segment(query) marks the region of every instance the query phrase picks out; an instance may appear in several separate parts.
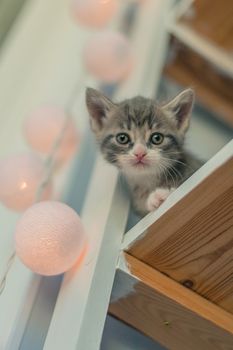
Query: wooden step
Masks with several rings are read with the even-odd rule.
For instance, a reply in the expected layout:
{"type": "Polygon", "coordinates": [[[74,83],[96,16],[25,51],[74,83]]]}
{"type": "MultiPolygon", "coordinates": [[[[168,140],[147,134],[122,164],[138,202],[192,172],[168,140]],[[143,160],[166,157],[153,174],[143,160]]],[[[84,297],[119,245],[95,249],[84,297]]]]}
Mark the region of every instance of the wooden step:
{"type": "Polygon", "coordinates": [[[233,312],[233,159],[232,157],[218,168],[174,206],[163,215],[149,227],[146,234],[140,239],[135,242],[128,251],[128,253],[165,274],[220,306],[226,310],[233,312]]]}
{"type": "Polygon", "coordinates": [[[110,314],[116,317],[139,330],[146,335],[159,342],[168,349],[175,350],[232,350],[233,338],[233,316],[219,307],[201,297],[195,293],[174,281],[137,259],[125,253],[125,267],[118,269],[115,279],[112,298],[109,310],[110,314]]]}
{"type": "Polygon", "coordinates": [[[186,86],[191,86],[195,89],[198,99],[204,106],[230,126],[233,127],[233,62],[232,58],[233,46],[233,39],[232,35],[233,23],[233,2],[230,0],[194,0],[196,1],[184,2],[184,9],[169,25],[169,31],[171,34],[171,42],[169,52],[169,60],[165,66],[164,73],[166,76],[175,80],[180,84],[186,86]]]}
{"type": "Polygon", "coordinates": [[[232,20],[233,16],[233,4],[232,0],[195,0],[193,3],[192,9],[188,14],[183,16],[180,20],[180,22],[185,24],[194,30],[212,43],[228,53],[232,55],[233,47],[233,40],[232,36],[233,22],[232,20]]]}
{"type": "MultiPolygon", "coordinates": [[[[164,75],[169,78],[177,82],[185,87],[189,86],[195,89],[196,94],[198,101],[208,109],[217,117],[225,122],[231,127],[233,127],[233,78],[229,75],[227,75],[225,71],[211,62],[193,49],[172,36],[170,47],[170,52],[173,52],[174,58],[168,61],[164,68],[164,75]]],[[[220,58],[218,59],[217,53],[215,56],[220,64],[220,58]]],[[[233,62],[231,58],[232,72],[233,70],[233,62]]],[[[221,67],[226,67],[226,64],[221,67]]]]}

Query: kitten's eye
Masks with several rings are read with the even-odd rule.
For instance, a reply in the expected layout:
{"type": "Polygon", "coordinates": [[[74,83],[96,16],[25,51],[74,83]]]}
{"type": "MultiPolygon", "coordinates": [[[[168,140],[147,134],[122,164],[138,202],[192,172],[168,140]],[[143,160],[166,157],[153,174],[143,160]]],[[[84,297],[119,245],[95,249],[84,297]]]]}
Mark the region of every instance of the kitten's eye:
{"type": "Polygon", "coordinates": [[[128,134],[124,133],[120,133],[116,135],[116,139],[118,143],[126,145],[124,144],[126,144],[130,142],[130,138],[128,134]]]}
{"type": "Polygon", "coordinates": [[[162,143],[164,139],[164,135],[160,133],[153,133],[150,138],[151,143],[155,144],[153,145],[158,145],[162,143]]]}

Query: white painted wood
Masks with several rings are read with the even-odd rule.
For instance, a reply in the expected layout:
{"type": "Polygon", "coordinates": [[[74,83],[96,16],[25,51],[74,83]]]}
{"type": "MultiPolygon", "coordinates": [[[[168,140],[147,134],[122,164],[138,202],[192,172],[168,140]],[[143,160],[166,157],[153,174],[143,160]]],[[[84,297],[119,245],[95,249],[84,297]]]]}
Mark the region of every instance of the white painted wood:
{"type": "Polygon", "coordinates": [[[25,0],[20,0],[16,2],[13,0],[0,0],[0,24],[1,22],[0,31],[0,46],[3,42],[5,37],[17,15],[23,5],[25,0]]]}
{"type": "MultiPolygon", "coordinates": [[[[10,154],[22,152],[27,149],[22,133],[22,127],[24,119],[33,109],[42,103],[49,102],[63,106],[80,78],[80,88],[83,90],[83,70],[81,56],[83,46],[90,34],[86,29],[78,28],[70,18],[68,1],[64,0],[42,0],[29,2],[22,13],[0,53],[0,156],[6,156],[10,154]]],[[[15,259],[7,277],[6,286],[0,297],[0,349],[6,349],[13,350],[18,348],[37,290],[39,278],[21,264],[18,259],[15,259]]],[[[13,235],[16,222],[20,215],[14,213],[0,205],[0,279],[3,275],[9,258],[13,250],[13,235]]],[[[75,106],[74,111],[81,136],[87,126],[88,120],[78,113],[80,109],[75,106]]],[[[67,167],[65,176],[59,175],[64,179],[58,183],[58,189],[60,193],[69,172],[67,167]]]]}
{"type": "Polygon", "coordinates": [[[122,99],[132,97],[138,94],[150,97],[154,97],[157,89],[164,62],[165,51],[167,34],[165,29],[166,27],[166,19],[167,13],[171,6],[174,0],[147,0],[141,7],[134,30],[131,37],[131,40],[135,54],[135,67],[133,73],[128,80],[125,81],[121,86],[120,90],[117,94],[117,99],[122,99]]]}
{"type": "Polygon", "coordinates": [[[192,6],[195,0],[179,0],[174,6],[171,10],[169,14],[170,18],[170,20],[172,19],[173,21],[177,20],[186,13],[193,8],[192,7],[192,6]]]}
{"type": "MultiPolygon", "coordinates": [[[[84,93],[86,82],[85,71],[83,75],[82,51],[87,39],[93,31],[78,26],[70,17],[69,1],[63,0],[29,2],[12,31],[1,52],[0,59],[0,156],[6,156],[12,153],[21,152],[27,149],[22,133],[23,122],[28,113],[39,105],[45,103],[53,103],[64,106],[78,81],[81,87],[77,97],[77,102],[72,109],[78,125],[81,137],[89,124],[87,115],[83,113],[84,109],[84,93]],[[83,105],[80,109],[80,100],[83,100],[83,105]]],[[[16,258],[8,274],[5,288],[0,297],[0,348],[13,350],[18,348],[36,293],[40,279],[23,266],[16,258]]],[[[13,234],[15,225],[19,215],[11,212],[0,204],[0,237],[2,243],[0,247],[0,279],[4,274],[7,262],[13,251],[13,234]]],[[[69,168],[58,177],[63,181],[58,181],[57,191],[61,192],[69,176],[69,168]]]]}
{"type": "MultiPolygon", "coordinates": [[[[64,282],[60,291],[44,347],[44,350],[69,348],[69,350],[80,349],[97,350],[99,348],[116,266],[118,253],[128,214],[129,203],[121,194],[120,189],[116,187],[117,173],[115,169],[105,165],[98,158],[92,178],[82,215],[89,237],[90,246],[82,268],[78,271],[68,272],[65,276],[64,282]]],[[[158,1],[158,3],[148,1],[148,4],[143,6],[137,21],[131,40],[138,60],[136,68],[129,80],[122,84],[115,97],[119,100],[138,93],[144,94],[146,88],[152,94],[160,74],[162,56],[160,52],[151,50],[151,44],[155,41],[159,44],[164,38],[164,32],[156,31],[161,24],[162,19],[156,22],[154,19],[164,18],[170,1],[158,1]],[[151,55],[154,55],[155,65],[155,78],[148,81],[143,77],[148,69],[148,64],[151,64],[151,55]],[[147,33],[148,40],[142,42],[142,37],[147,33]]]]}
{"type": "MultiPolygon", "coordinates": [[[[78,104],[72,109],[78,118],[79,130],[84,131],[87,126],[88,120],[83,108],[79,104],[84,95],[83,80],[83,68],[81,62],[82,47],[91,32],[77,26],[70,19],[68,4],[66,0],[43,0],[36,2],[29,2],[17,23],[1,53],[0,60],[0,118],[1,122],[0,137],[0,155],[4,156],[16,151],[23,151],[27,148],[21,132],[23,121],[30,111],[42,103],[53,102],[64,106],[79,78],[80,80],[80,93],[77,97],[78,104]]],[[[97,349],[101,336],[113,279],[120,242],[128,212],[128,202],[116,191],[117,177],[116,171],[97,160],[92,182],[83,215],[90,235],[90,247],[87,264],[81,275],[70,272],[65,278],[47,337],[45,348],[53,349],[55,344],[62,349],[66,348],[70,340],[71,350],[78,345],[83,349],[97,349]],[[93,317],[92,305],[96,302],[95,291],[102,301],[99,305],[98,328],[93,317]],[[92,337],[89,337],[89,324],[92,320],[92,337]],[[101,283],[95,279],[103,273],[101,283]],[[112,224],[119,235],[109,228],[112,224]],[[79,289],[82,282],[86,284],[84,289],[79,289]],[[101,196],[105,196],[101,207],[101,196]],[[115,222],[118,217],[119,227],[115,222]],[[110,207],[113,216],[109,215],[110,207]],[[101,188],[99,184],[104,180],[101,188]]],[[[39,279],[15,259],[8,276],[6,286],[0,298],[0,348],[13,350],[18,348],[38,287],[39,279]]],[[[125,82],[117,95],[119,99],[138,92],[145,94],[145,90],[153,92],[153,83],[158,79],[161,66],[161,57],[156,61],[155,69],[158,74],[152,79],[152,74],[145,80],[145,70],[151,62],[151,56],[154,52],[151,48],[151,41],[163,42],[161,30],[158,35],[152,35],[161,25],[160,18],[164,16],[168,1],[160,1],[156,4],[149,1],[150,5],[143,5],[138,21],[138,25],[132,39],[139,62],[135,73],[130,80],[125,82]],[[148,39],[142,49],[141,45],[144,32],[148,30],[148,39]],[[158,21],[154,21],[155,14],[158,21]]],[[[13,213],[0,206],[1,225],[0,268],[0,274],[4,273],[5,266],[13,248],[12,232],[19,215],[13,213]]]]}
{"type": "Polygon", "coordinates": [[[123,298],[127,297],[136,293],[135,288],[139,281],[139,279],[131,274],[130,267],[127,262],[124,256],[124,252],[121,252],[119,256],[116,275],[115,276],[114,284],[112,290],[111,296],[110,303],[114,303],[118,301],[123,298]],[[121,271],[126,273],[126,274],[134,277],[134,279],[132,279],[128,280],[128,283],[124,284],[122,284],[120,279],[119,276],[118,271],[121,271]]]}
{"type": "MultiPolygon", "coordinates": [[[[169,36],[167,30],[168,13],[169,13],[174,0],[157,0],[151,2],[152,9],[148,9],[149,15],[145,15],[144,22],[144,28],[148,28],[147,34],[145,42],[150,43],[146,49],[149,54],[146,62],[141,63],[141,66],[144,66],[145,71],[143,75],[143,80],[140,85],[140,89],[139,93],[143,95],[154,99],[157,95],[158,88],[160,81],[162,72],[166,58],[169,36]]],[[[142,34],[140,40],[138,47],[138,51],[142,50],[142,34]]]]}
{"type": "Polygon", "coordinates": [[[123,241],[122,246],[121,245],[122,250],[126,250],[130,248],[134,242],[142,238],[146,234],[146,230],[167,211],[190,192],[212,173],[215,170],[223,164],[229,159],[233,157],[233,139],[225,146],[213,157],[206,163],[177,189],[173,192],[161,206],[155,211],[151,213],[146,216],[137,224],[130,230],[126,234],[123,241]]]}
{"type": "Polygon", "coordinates": [[[0,317],[0,323],[1,327],[0,332],[0,349],[7,350],[11,350],[18,349],[28,318],[30,314],[32,305],[36,295],[40,280],[38,276],[34,275],[27,270],[17,258],[10,271],[7,281],[7,285],[3,293],[0,297],[1,300],[0,305],[1,312],[0,317]]]}
{"type": "Polygon", "coordinates": [[[121,193],[116,193],[114,204],[113,201],[117,174],[116,170],[108,165],[99,157],[96,163],[86,199],[85,206],[81,216],[88,235],[88,251],[83,264],[78,271],[73,270],[66,274],[63,282],[45,344],[43,349],[49,349],[56,348],[57,350],[66,348],[73,349],[97,349],[101,339],[103,324],[107,310],[109,296],[110,296],[120,244],[124,230],[125,222],[121,220],[124,215],[124,209],[127,204],[121,193]],[[69,325],[67,328],[67,321],[69,325]]]}

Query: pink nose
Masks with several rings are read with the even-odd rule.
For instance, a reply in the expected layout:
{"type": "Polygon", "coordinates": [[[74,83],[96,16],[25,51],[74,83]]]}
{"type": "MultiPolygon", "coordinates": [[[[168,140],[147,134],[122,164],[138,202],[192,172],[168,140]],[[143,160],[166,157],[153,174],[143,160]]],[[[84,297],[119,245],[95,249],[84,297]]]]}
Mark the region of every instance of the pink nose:
{"type": "Polygon", "coordinates": [[[141,160],[145,157],[146,153],[138,153],[140,154],[135,154],[136,158],[139,160],[141,160]]]}
{"type": "Polygon", "coordinates": [[[142,145],[138,145],[136,146],[135,146],[134,150],[134,154],[138,160],[142,160],[146,155],[146,151],[145,147],[141,146],[142,145]]]}

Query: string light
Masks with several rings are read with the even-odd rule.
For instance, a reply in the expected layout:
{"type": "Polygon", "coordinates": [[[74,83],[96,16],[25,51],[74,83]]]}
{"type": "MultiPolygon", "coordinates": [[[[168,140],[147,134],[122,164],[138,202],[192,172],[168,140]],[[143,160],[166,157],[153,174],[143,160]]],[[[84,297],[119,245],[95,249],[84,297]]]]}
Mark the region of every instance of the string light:
{"type": "Polygon", "coordinates": [[[84,63],[87,69],[93,76],[102,81],[108,83],[114,83],[122,80],[128,77],[132,70],[134,65],[134,57],[129,43],[127,39],[123,34],[116,32],[109,31],[105,31],[96,34],[90,39],[85,48],[84,53],[84,63]]]}
{"type": "MultiPolygon", "coordinates": [[[[88,44],[84,53],[85,63],[88,70],[99,79],[105,82],[117,82],[127,77],[132,70],[134,58],[127,39],[122,34],[105,32],[97,34],[93,38],[88,44]],[[102,39],[102,46],[98,51],[92,50],[100,43],[102,39]],[[91,55],[97,59],[93,61],[91,55]]],[[[72,9],[73,17],[81,23],[95,27],[102,27],[113,17],[117,9],[117,0],[75,0],[72,4],[72,9]]],[[[36,248],[30,249],[27,245],[27,241],[33,243],[32,235],[29,240],[25,240],[26,247],[22,247],[22,235],[30,236],[29,231],[25,229],[25,218],[33,217],[32,213],[33,211],[38,219],[38,207],[41,211],[41,205],[46,207],[49,205],[56,207],[64,204],[57,202],[49,202],[37,203],[28,209],[22,217],[17,226],[15,239],[17,252],[21,258],[29,267],[36,272],[48,274],[60,273],[63,272],[73,264],[75,260],[79,259],[84,253],[84,240],[79,240],[79,248],[73,255],[73,249],[71,254],[72,258],[69,263],[61,268],[46,271],[35,266],[26,261],[23,251],[27,254],[33,250],[35,254],[36,248]],[[78,258],[76,254],[80,255],[78,258]]],[[[71,122],[70,115],[66,110],[66,115],[63,120],[61,130],[52,142],[52,150],[40,151],[48,154],[45,164],[45,173],[37,191],[35,202],[40,201],[43,197],[50,182],[54,169],[55,159],[63,159],[59,155],[59,148],[66,137],[65,135],[71,122]]],[[[8,260],[5,272],[0,282],[0,294],[4,291],[7,275],[13,263],[16,253],[14,251],[8,260]]],[[[76,216],[74,220],[78,226],[80,234],[83,238],[83,229],[79,225],[80,223],[76,216]]],[[[22,181],[19,187],[21,191],[25,190],[28,186],[26,181],[22,181]]],[[[75,93],[68,102],[68,110],[74,101],[75,93]]],[[[77,239],[73,236],[73,232],[71,229],[71,239],[66,247],[70,247],[72,239],[77,239]]],[[[61,244],[56,247],[63,248],[61,244]]],[[[33,258],[34,263],[38,260],[33,258]]],[[[71,216],[77,214],[72,212],[71,216]]],[[[26,134],[31,132],[27,130],[26,134]]]]}
{"type": "MultiPolygon", "coordinates": [[[[46,155],[50,154],[53,146],[60,133],[67,118],[65,110],[56,106],[51,105],[49,106],[41,106],[33,111],[25,121],[24,126],[24,134],[30,146],[35,150],[41,153],[46,155]]],[[[67,122],[66,129],[63,135],[62,140],[56,153],[56,162],[60,164],[65,162],[70,159],[75,152],[77,148],[78,142],[78,133],[74,122],[71,116],[67,122]]]]}
{"type": "Polygon", "coordinates": [[[113,17],[117,11],[118,7],[117,0],[73,0],[71,5],[72,15],[73,17],[78,23],[92,27],[99,28],[104,27],[113,17]]]}
{"type": "Polygon", "coordinates": [[[60,274],[71,268],[82,254],[83,249],[85,249],[85,237],[84,230],[80,218],[74,210],[65,204],[57,201],[42,201],[28,208],[22,216],[17,224],[15,234],[15,238],[16,254],[26,266],[30,268],[33,272],[47,276],[60,274]]]}
{"type": "MultiPolygon", "coordinates": [[[[76,100],[76,97],[79,91],[80,85],[80,80],[74,88],[67,103],[67,105],[65,109],[66,113],[65,112],[66,117],[62,126],[59,134],[53,144],[52,149],[50,153],[47,157],[45,162],[44,171],[44,176],[41,182],[38,187],[35,199],[35,203],[39,202],[43,198],[44,192],[51,180],[55,164],[56,164],[55,159],[60,146],[64,136],[66,129],[72,115],[71,111],[74,104],[76,100]]],[[[3,293],[6,285],[7,276],[15,259],[16,255],[16,251],[14,251],[9,258],[7,262],[5,271],[0,281],[0,295],[3,293]]],[[[85,249],[81,252],[79,258],[77,255],[77,260],[80,260],[80,256],[84,256],[85,249]]]]}
{"type": "MultiPolygon", "coordinates": [[[[0,199],[3,204],[10,209],[17,211],[23,211],[33,204],[35,200],[37,191],[40,184],[44,177],[44,163],[38,155],[33,153],[24,153],[26,154],[15,155],[8,157],[1,161],[0,168],[1,166],[0,179],[0,199]]],[[[42,195],[41,194],[41,199],[50,199],[52,192],[52,186],[51,181],[47,182],[42,195]]]]}

